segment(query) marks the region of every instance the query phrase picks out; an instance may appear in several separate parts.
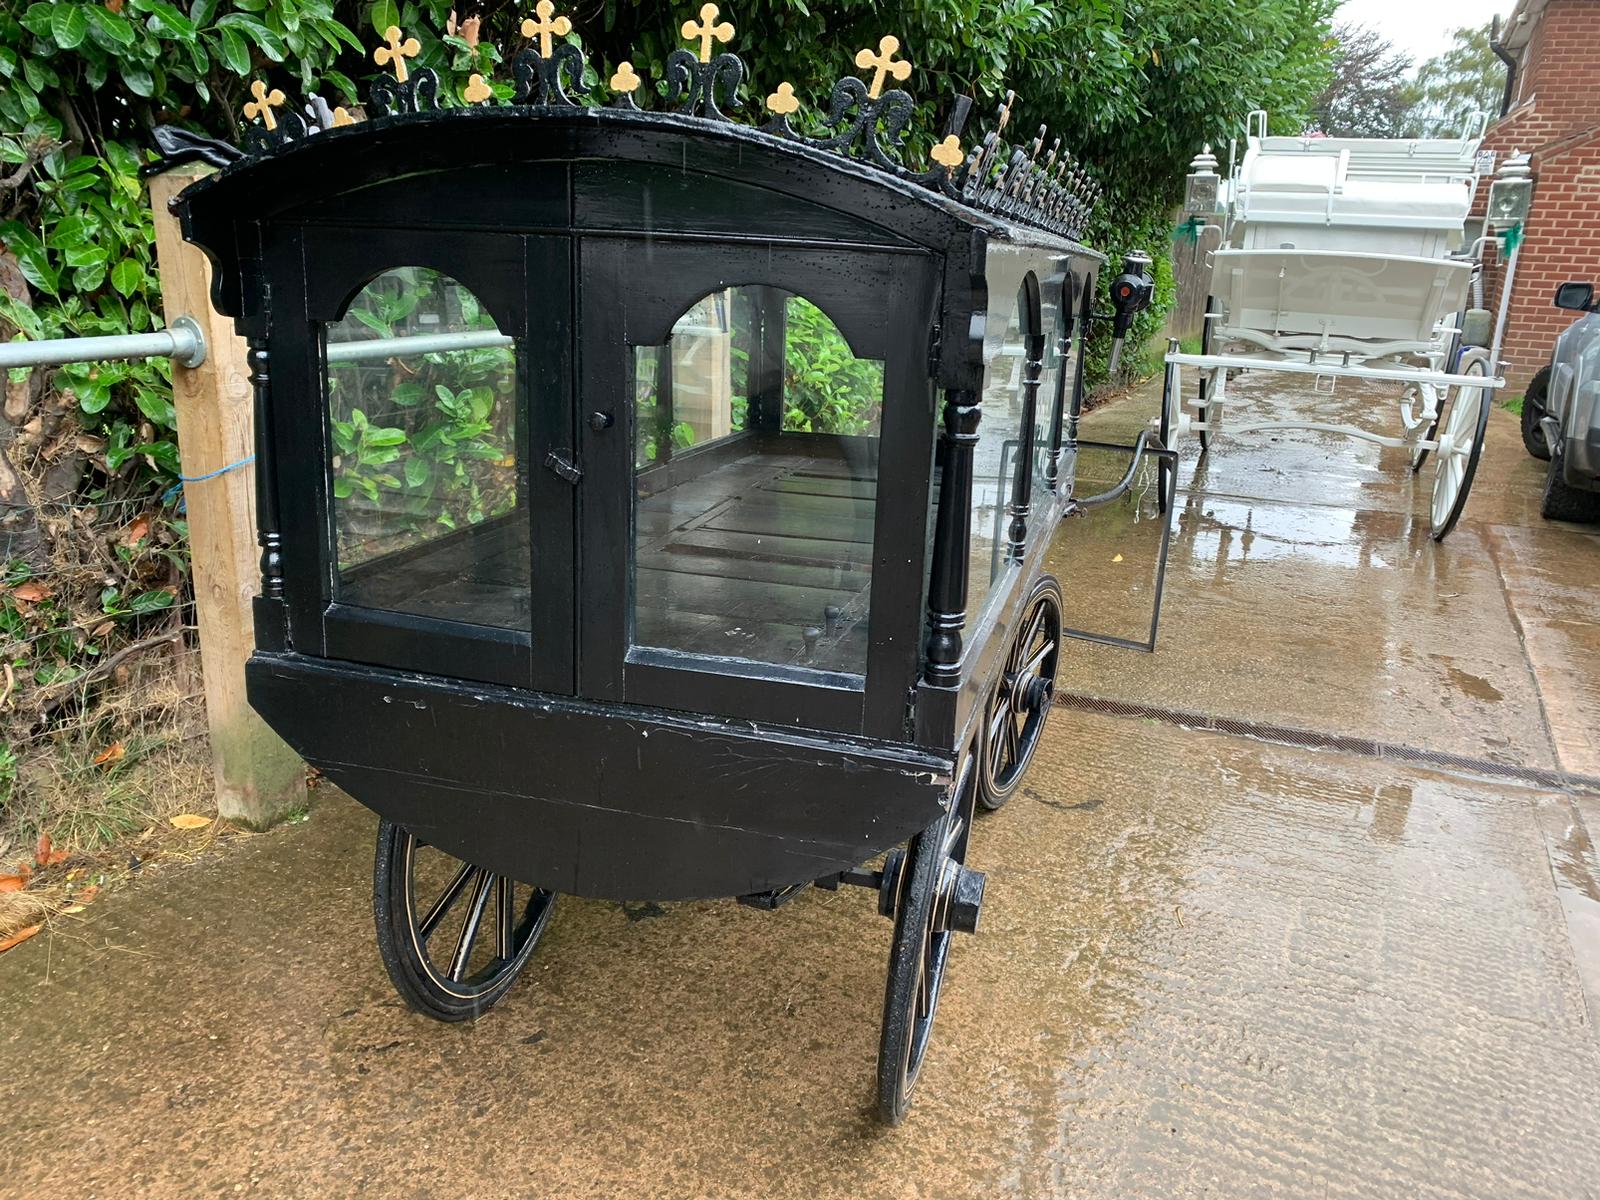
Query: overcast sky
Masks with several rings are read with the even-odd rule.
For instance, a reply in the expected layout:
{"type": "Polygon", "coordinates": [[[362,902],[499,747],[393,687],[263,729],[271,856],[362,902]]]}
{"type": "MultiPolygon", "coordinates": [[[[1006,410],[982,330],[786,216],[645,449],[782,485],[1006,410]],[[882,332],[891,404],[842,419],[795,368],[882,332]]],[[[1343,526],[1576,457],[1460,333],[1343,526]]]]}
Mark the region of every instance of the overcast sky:
{"type": "Polygon", "coordinates": [[[1377,29],[1400,50],[1419,62],[1449,48],[1451,31],[1459,27],[1486,24],[1496,13],[1504,20],[1514,6],[1514,0],[1346,0],[1339,13],[1340,20],[1377,29]]]}

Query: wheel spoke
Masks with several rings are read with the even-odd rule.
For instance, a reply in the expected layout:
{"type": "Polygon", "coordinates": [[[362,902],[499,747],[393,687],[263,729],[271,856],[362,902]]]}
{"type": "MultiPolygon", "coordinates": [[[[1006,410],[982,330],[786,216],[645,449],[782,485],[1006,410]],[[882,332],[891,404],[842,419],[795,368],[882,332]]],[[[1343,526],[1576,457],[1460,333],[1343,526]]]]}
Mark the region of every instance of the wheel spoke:
{"type": "Polygon", "coordinates": [[[496,880],[498,955],[501,960],[508,961],[513,957],[515,951],[514,940],[515,926],[514,882],[507,876],[501,875],[496,880]]]}
{"type": "Polygon", "coordinates": [[[418,934],[421,941],[426,942],[440,922],[460,896],[474,868],[469,865],[464,864],[418,926],[418,934]]]}
{"type": "MultiPolygon", "coordinates": [[[[996,710],[990,721],[988,731],[989,745],[993,747],[997,746],[1002,728],[1009,720],[1010,714],[1009,698],[1002,695],[996,706],[996,710]]],[[[1002,693],[1005,690],[1002,684],[1002,693]]]]}
{"type": "Polygon", "coordinates": [[[1029,623],[1026,636],[1018,641],[1019,647],[1028,647],[1033,645],[1043,625],[1046,615],[1046,604],[1038,603],[1029,623]]]}
{"type": "Polygon", "coordinates": [[[464,978],[473,945],[477,936],[490,891],[490,885],[494,877],[476,868],[472,894],[467,915],[460,930],[449,968],[449,978],[455,982],[461,982],[464,978]]]}
{"type": "Polygon", "coordinates": [[[1016,719],[1007,722],[1006,731],[1006,740],[1009,763],[1014,764],[1020,761],[1021,737],[1016,719]]]}
{"type": "Polygon", "coordinates": [[[1029,659],[1023,667],[1023,673],[1030,675],[1037,675],[1048,657],[1054,648],[1054,642],[1047,640],[1029,659]]]}

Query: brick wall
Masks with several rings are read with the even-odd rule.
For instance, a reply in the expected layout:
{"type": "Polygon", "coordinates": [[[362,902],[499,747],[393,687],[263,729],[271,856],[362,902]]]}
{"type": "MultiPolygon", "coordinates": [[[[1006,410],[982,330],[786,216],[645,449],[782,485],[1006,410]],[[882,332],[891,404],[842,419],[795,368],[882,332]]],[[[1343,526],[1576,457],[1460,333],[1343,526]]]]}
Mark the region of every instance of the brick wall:
{"type": "MultiPolygon", "coordinates": [[[[1503,159],[1517,150],[1531,154],[1535,185],[1533,203],[1519,262],[1503,351],[1511,394],[1516,394],[1547,361],[1555,338],[1575,316],[1551,305],[1557,285],[1570,279],[1600,283],[1600,0],[1550,0],[1524,47],[1513,109],[1489,129],[1483,145],[1503,159]]],[[[1485,277],[1487,307],[1496,308],[1501,288],[1500,270],[1491,266],[1485,277]]],[[[1481,188],[1476,215],[1481,216],[1489,188],[1481,188]]]]}

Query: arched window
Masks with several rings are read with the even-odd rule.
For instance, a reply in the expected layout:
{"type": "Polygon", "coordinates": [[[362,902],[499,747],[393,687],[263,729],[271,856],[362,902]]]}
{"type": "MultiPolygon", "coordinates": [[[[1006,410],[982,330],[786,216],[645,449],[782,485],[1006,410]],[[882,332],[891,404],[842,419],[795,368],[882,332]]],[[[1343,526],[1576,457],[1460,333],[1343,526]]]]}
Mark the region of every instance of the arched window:
{"type": "Polygon", "coordinates": [[[326,392],[336,601],[361,607],[509,628],[528,627],[529,547],[525,522],[516,520],[519,491],[516,351],[468,288],[429,268],[402,267],[379,274],[355,295],[340,319],[325,327],[326,392]]]}
{"type": "Polygon", "coordinates": [[[884,362],[855,355],[846,337],[822,308],[801,296],[768,286],[739,286],[716,291],[687,308],[663,344],[635,347],[633,401],[637,504],[635,524],[633,644],[650,648],[810,668],[853,676],[865,675],[877,488],[878,446],[884,398],[884,362]]]}

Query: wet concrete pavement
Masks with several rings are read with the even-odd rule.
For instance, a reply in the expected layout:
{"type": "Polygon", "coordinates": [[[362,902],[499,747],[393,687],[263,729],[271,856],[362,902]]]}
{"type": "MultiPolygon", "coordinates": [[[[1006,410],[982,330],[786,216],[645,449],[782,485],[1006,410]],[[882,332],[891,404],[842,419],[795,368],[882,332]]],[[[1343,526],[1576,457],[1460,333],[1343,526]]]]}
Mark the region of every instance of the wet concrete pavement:
{"type": "MultiPolygon", "coordinates": [[[[888,929],[863,893],[809,893],[773,915],[718,903],[635,907],[564,899],[531,967],[497,1010],[472,1027],[442,1027],[408,1013],[393,996],[372,943],[368,889],[373,818],[332,797],[305,823],[141,883],[0,959],[0,1194],[37,1196],[1022,1197],[1589,1197],[1600,1188],[1600,869],[1589,833],[1600,825],[1593,605],[1600,539],[1537,518],[1540,466],[1523,455],[1508,414],[1497,413],[1483,476],[1461,529],[1441,547],[1427,540],[1425,493],[1388,453],[1311,437],[1227,442],[1199,471],[1186,455],[1160,651],[1152,656],[1075,643],[1067,660],[1063,699],[1022,794],[980,824],[971,859],[990,879],[981,935],[959,942],[911,1120],[890,1132],[869,1118],[888,929]]],[[[1135,631],[1155,525],[1131,502],[1067,527],[1055,554],[1076,620],[1135,631]]],[[[1130,430],[1152,406],[1144,396],[1094,415],[1094,435],[1130,430]]],[[[1337,404],[1378,419],[1388,395],[1345,393],[1337,404]]]]}

